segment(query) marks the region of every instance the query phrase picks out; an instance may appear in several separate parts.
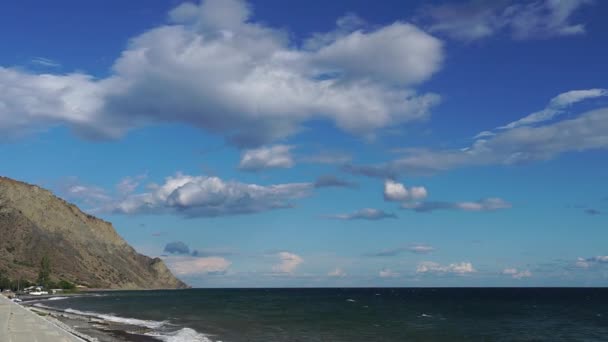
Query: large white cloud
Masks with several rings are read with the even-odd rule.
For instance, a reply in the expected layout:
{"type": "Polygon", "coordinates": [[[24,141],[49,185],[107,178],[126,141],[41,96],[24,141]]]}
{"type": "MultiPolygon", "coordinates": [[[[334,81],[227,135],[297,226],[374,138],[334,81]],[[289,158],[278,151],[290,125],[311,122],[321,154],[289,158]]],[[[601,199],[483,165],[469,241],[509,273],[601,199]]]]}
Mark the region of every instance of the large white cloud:
{"type": "Polygon", "coordinates": [[[429,78],[440,68],[443,57],[442,42],[412,25],[400,22],[370,30],[341,27],[341,33],[301,48],[285,32],[252,21],[250,5],[240,0],[206,0],[199,4],[185,3],[170,12],[170,24],[154,28],[130,40],[128,47],[115,62],[110,76],[99,80],[85,74],[51,75],[38,75],[15,69],[0,68],[0,134],[21,134],[58,125],[67,125],[86,137],[118,137],[130,129],[150,123],[176,122],[189,124],[223,136],[238,146],[257,146],[295,133],[303,121],[326,118],[347,132],[367,135],[382,127],[427,118],[431,107],[439,102],[436,94],[417,94],[412,87],[429,78]],[[381,59],[377,58],[377,51],[383,51],[381,59]]]}
{"type": "Polygon", "coordinates": [[[276,209],[292,207],[291,201],[300,198],[308,196],[314,187],[313,183],[292,183],[263,186],[232,181],[225,181],[217,177],[195,176],[179,174],[165,179],[165,184],[149,187],[148,192],[132,194],[115,202],[105,205],[103,210],[117,213],[130,214],[158,214],[167,213],[178,214],[190,217],[208,217],[256,213],[276,209]]]}
{"type": "Polygon", "coordinates": [[[78,73],[63,75],[39,74],[32,74],[16,69],[11,69],[0,67],[0,137],[6,138],[19,137],[32,132],[46,129],[54,125],[66,124],[79,132],[84,131],[97,135],[116,136],[125,127],[106,126],[101,113],[103,106],[103,87],[90,76],[78,73]],[[96,124],[101,125],[92,130],[96,124]]]}

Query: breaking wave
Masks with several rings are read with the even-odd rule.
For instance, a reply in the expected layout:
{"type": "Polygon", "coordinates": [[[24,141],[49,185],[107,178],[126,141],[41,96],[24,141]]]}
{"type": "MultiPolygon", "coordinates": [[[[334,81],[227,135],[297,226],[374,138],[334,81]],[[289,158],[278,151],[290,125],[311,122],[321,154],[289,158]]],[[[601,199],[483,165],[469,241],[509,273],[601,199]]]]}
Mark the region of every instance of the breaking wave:
{"type": "Polygon", "coordinates": [[[174,332],[164,333],[155,332],[153,333],[147,333],[146,335],[157,338],[163,341],[168,342],[213,342],[207,336],[194,330],[190,328],[183,328],[174,332]]]}
{"type": "Polygon", "coordinates": [[[119,323],[138,326],[144,327],[152,329],[159,329],[167,323],[166,321],[160,321],[144,320],[132,318],[126,318],[109,314],[102,314],[93,312],[81,311],[69,308],[64,310],[66,313],[70,313],[78,315],[94,317],[110,322],[119,323]]]}

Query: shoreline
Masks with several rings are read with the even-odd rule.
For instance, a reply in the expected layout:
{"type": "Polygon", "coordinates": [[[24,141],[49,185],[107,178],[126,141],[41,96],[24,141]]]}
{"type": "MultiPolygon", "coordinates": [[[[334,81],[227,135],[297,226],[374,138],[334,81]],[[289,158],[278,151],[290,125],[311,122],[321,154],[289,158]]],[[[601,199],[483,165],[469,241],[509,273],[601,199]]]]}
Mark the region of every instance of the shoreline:
{"type": "Polygon", "coordinates": [[[91,342],[97,342],[97,340],[87,335],[80,333],[69,326],[46,315],[34,310],[30,307],[16,303],[4,296],[0,294],[0,338],[3,339],[25,341],[25,340],[50,341],[68,341],[91,342]]]}
{"type": "Polygon", "coordinates": [[[75,336],[79,336],[83,341],[90,342],[148,342],[171,341],[191,341],[212,342],[208,335],[200,333],[190,328],[172,324],[167,321],[157,321],[141,319],[128,316],[117,316],[111,313],[100,313],[86,308],[78,310],[70,308],[58,308],[51,303],[71,298],[95,297],[99,296],[104,297],[110,294],[102,294],[91,291],[87,293],[80,293],[68,295],[53,295],[21,297],[23,301],[15,304],[42,317],[75,336]]]}
{"type": "Polygon", "coordinates": [[[69,312],[47,306],[37,305],[30,300],[30,304],[24,303],[22,306],[54,323],[62,329],[88,342],[157,342],[162,340],[146,334],[154,331],[153,329],[131,324],[123,323],[113,322],[91,315],[69,312]]]}

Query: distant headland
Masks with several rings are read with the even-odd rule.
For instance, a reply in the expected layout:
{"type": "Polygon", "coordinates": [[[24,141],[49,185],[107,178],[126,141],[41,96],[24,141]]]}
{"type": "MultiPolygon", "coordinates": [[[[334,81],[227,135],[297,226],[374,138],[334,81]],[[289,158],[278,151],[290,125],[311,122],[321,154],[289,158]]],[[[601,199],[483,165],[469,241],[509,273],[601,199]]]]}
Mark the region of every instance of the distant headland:
{"type": "Polygon", "coordinates": [[[49,288],[72,288],[78,286],[82,288],[111,289],[173,289],[189,287],[173,275],[161,259],[148,257],[138,253],[123,239],[119,236],[111,224],[81,211],[78,207],[61,199],[45,189],[8,178],[0,177],[0,287],[18,287],[22,288],[26,285],[45,285],[49,288]]]}

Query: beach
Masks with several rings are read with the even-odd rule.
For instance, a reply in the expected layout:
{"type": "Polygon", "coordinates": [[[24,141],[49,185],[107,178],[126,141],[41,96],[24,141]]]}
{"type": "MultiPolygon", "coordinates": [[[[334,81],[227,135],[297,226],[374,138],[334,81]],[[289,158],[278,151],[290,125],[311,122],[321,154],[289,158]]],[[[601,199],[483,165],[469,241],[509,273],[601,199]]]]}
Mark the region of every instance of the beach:
{"type": "Polygon", "coordinates": [[[73,334],[77,335],[85,341],[108,342],[156,342],[161,339],[145,335],[153,330],[141,325],[106,320],[83,312],[72,312],[53,308],[44,304],[46,302],[62,299],[68,297],[50,297],[50,298],[27,300],[21,303],[32,312],[43,316],[65,330],[73,334]]]}

